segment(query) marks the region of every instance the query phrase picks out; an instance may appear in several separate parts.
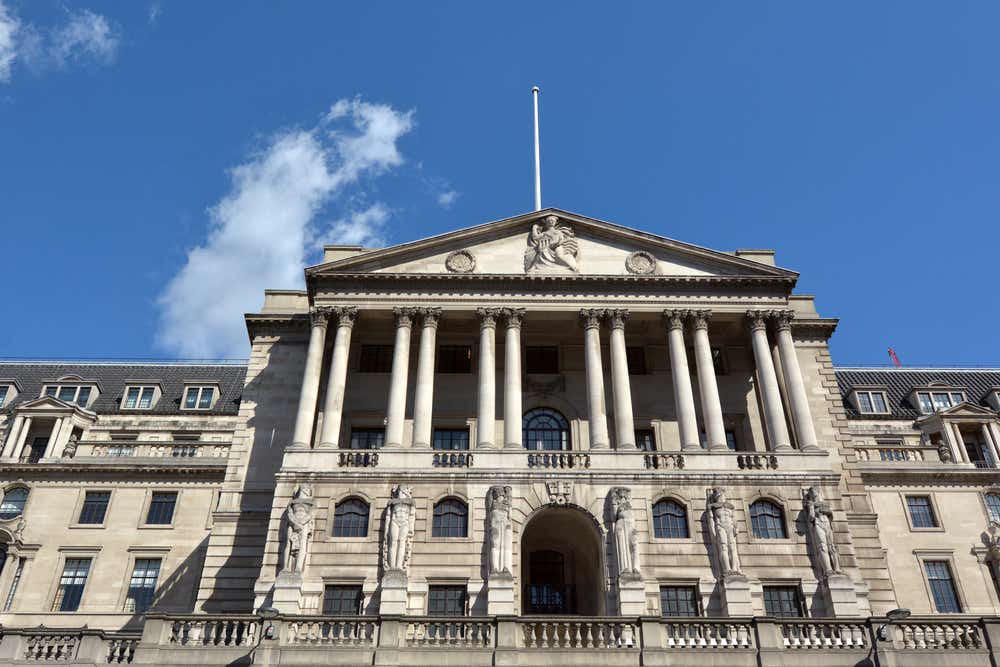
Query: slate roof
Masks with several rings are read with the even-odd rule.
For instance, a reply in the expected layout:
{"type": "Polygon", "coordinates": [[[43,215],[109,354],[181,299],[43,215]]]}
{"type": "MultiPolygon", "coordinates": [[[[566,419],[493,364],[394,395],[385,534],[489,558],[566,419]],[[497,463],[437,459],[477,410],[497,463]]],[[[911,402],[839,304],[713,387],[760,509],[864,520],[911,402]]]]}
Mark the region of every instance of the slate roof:
{"type": "Polygon", "coordinates": [[[0,384],[16,379],[21,389],[13,401],[8,401],[0,412],[11,412],[18,404],[40,397],[44,385],[54,383],[58,378],[73,375],[99,383],[100,395],[89,408],[100,414],[205,415],[237,415],[247,369],[245,365],[231,364],[144,363],[96,362],[0,362],[0,384]],[[162,390],[162,398],[149,410],[119,410],[126,385],[136,380],[147,381],[158,381],[162,390]],[[181,411],[180,404],[185,383],[192,381],[218,383],[220,390],[220,397],[211,410],[181,411]]]}
{"type": "Polygon", "coordinates": [[[921,413],[910,405],[908,397],[913,389],[935,383],[964,388],[968,402],[989,408],[986,398],[994,387],[1000,387],[1000,369],[917,369],[895,368],[866,369],[861,368],[834,368],[848,418],[865,419],[911,420],[920,417],[921,413]],[[847,399],[852,387],[865,386],[883,386],[887,388],[887,399],[891,413],[887,415],[860,415],[847,399]]]}

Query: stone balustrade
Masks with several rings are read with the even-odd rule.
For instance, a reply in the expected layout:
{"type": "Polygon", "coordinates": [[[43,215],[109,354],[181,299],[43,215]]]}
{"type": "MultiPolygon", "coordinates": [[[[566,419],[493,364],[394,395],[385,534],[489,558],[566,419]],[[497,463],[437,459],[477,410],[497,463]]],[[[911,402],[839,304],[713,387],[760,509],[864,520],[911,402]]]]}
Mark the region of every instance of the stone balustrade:
{"type": "Polygon", "coordinates": [[[661,624],[662,634],[662,645],[668,648],[693,649],[749,649],[754,647],[754,631],[751,622],[733,622],[725,620],[714,620],[710,621],[692,620],[676,621],[665,619],[661,624]]]}
{"type": "Polygon", "coordinates": [[[82,637],[78,634],[58,633],[50,633],[46,632],[27,635],[23,637],[24,651],[21,657],[25,662],[68,662],[75,661],[82,637]]]}
{"type": "Polygon", "coordinates": [[[644,454],[643,460],[645,468],[650,469],[683,469],[685,466],[685,458],[683,454],[655,453],[644,454]]]}
{"type": "Polygon", "coordinates": [[[372,451],[348,451],[339,453],[338,467],[376,467],[379,462],[379,453],[372,451]]]}
{"type": "Polygon", "coordinates": [[[433,456],[433,467],[472,467],[474,459],[472,454],[465,452],[456,452],[436,452],[433,456]]]}
{"type": "Polygon", "coordinates": [[[972,622],[929,622],[909,622],[898,624],[895,628],[897,642],[905,649],[913,649],[924,650],[930,649],[945,650],[963,650],[978,649],[985,646],[979,625],[972,622]]]}
{"type": "Polygon", "coordinates": [[[481,649],[494,647],[495,629],[492,619],[483,619],[445,617],[441,618],[424,618],[417,620],[408,620],[400,625],[403,634],[401,643],[407,647],[425,648],[442,647],[451,647],[481,649]]]}
{"type": "Polygon", "coordinates": [[[797,621],[781,623],[781,633],[785,649],[867,649],[870,644],[866,623],[823,622],[797,621]]]}
{"type": "Polygon", "coordinates": [[[373,647],[377,644],[379,624],[376,619],[361,617],[296,617],[287,622],[283,643],[290,646],[373,647]]]}
{"type": "Polygon", "coordinates": [[[558,618],[532,620],[524,619],[518,622],[519,631],[516,635],[520,641],[519,647],[530,649],[639,649],[639,632],[637,623],[619,618],[594,619],[580,619],[562,617],[558,618]]]}
{"type": "Polygon", "coordinates": [[[251,646],[256,642],[260,628],[260,621],[252,616],[213,616],[193,615],[184,617],[176,617],[169,625],[166,643],[184,646],[219,646],[234,647],[251,646]]]}
{"type": "Polygon", "coordinates": [[[590,468],[591,464],[591,459],[590,455],[585,453],[565,452],[534,452],[527,455],[527,464],[529,468],[566,469],[583,469],[590,468]]]}
{"type": "Polygon", "coordinates": [[[769,469],[776,470],[779,466],[779,460],[778,456],[771,454],[741,454],[736,457],[738,467],[742,470],[745,469],[769,469]]]}
{"type": "Polygon", "coordinates": [[[0,642],[0,664],[46,664],[61,663],[79,665],[130,664],[134,661],[140,638],[139,634],[117,633],[85,628],[79,629],[56,629],[39,627],[30,629],[4,628],[0,642]]]}
{"type": "Polygon", "coordinates": [[[231,443],[192,441],[81,441],[72,460],[77,461],[88,458],[108,458],[117,459],[146,458],[197,459],[215,459],[225,465],[231,447],[231,443]]]}
{"type": "Polygon", "coordinates": [[[934,447],[890,445],[871,445],[862,447],[857,447],[853,450],[859,462],[864,463],[908,464],[930,462],[941,463],[940,455],[934,447]]]}

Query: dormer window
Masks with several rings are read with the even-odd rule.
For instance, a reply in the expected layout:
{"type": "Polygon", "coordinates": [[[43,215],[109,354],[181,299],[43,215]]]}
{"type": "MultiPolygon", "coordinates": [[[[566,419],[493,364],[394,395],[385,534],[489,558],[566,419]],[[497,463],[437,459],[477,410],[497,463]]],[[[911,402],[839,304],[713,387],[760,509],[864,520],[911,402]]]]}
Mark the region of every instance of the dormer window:
{"type": "Polygon", "coordinates": [[[6,404],[8,400],[13,398],[13,393],[11,389],[11,385],[0,385],[0,408],[3,408],[6,404]]]}
{"type": "Polygon", "coordinates": [[[57,398],[68,403],[73,403],[83,408],[87,407],[92,397],[95,393],[91,385],[80,385],[58,384],[56,385],[46,385],[44,391],[44,395],[57,398]]]}
{"type": "Polygon", "coordinates": [[[212,408],[216,399],[216,387],[209,385],[192,385],[186,387],[182,405],[183,410],[208,410],[212,408]]]}
{"type": "Polygon", "coordinates": [[[964,392],[958,391],[918,391],[916,394],[919,407],[921,413],[928,414],[955,406],[965,402],[965,397],[964,392]]]}
{"type": "Polygon", "coordinates": [[[864,390],[862,391],[855,391],[855,400],[859,412],[863,414],[885,414],[889,412],[887,405],[886,395],[884,391],[872,390],[864,390]]]}
{"type": "Polygon", "coordinates": [[[126,387],[122,403],[121,408],[125,410],[147,410],[151,408],[155,402],[157,397],[157,387],[153,386],[146,386],[130,385],[126,387]]]}

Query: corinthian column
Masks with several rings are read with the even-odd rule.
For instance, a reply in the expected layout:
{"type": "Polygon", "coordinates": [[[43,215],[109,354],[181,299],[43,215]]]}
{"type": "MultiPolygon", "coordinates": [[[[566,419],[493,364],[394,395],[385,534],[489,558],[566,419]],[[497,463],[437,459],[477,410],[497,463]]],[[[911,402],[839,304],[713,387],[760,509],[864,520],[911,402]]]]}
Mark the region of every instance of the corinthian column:
{"type": "Polygon", "coordinates": [[[584,329],[585,351],[585,363],[588,403],[588,415],[591,449],[609,449],[609,441],[606,411],[603,367],[601,356],[601,344],[600,335],[601,321],[606,311],[595,309],[582,309],[580,313],[581,323],[584,329]]]}
{"type": "Polygon", "coordinates": [[[330,309],[325,307],[317,307],[310,310],[311,328],[306,360],[291,447],[300,449],[309,447],[312,439],[324,347],[330,309]]]}
{"type": "Polygon", "coordinates": [[[324,404],[320,443],[321,447],[338,447],[343,411],[351,336],[358,310],[354,307],[339,307],[334,309],[337,316],[337,326],[328,375],[328,382],[324,404]]]}
{"type": "Polygon", "coordinates": [[[798,445],[803,451],[817,451],[819,448],[806,391],[791,332],[792,311],[779,311],[775,316],[777,340],[782,368],[798,445]]]}
{"type": "Polygon", "coordinates": [[[773,451],[787,451],[792,449],[786,424],[785,417],[780,395],[780,391],[767,336],[766,325],[769,312],[760,310],[748,310],[746,316],[750,330],[759,383],[759,387],[765,415],[765,420],[771,445],[773,451]]]}
{"type": "Polygon", "coordinates": [[[519,449],[523,448],[521,423],[522,413],[521,367],[521,353],[520,332],[525,310],[518,308],[504,308],[503,313],[507,323],[505,343],[505,367],[504,371],[505,383],[504,412],[504,448],[519,449]]]}
{"type": "Polygon", "coordinates": [[[616,309],[607,311],[611,326],[610,339],[610,348],[612,368],[612,381],[617,449],[636,449],[635,440],[632,403],[625,337],[625,323],[629,315],[628,310],[616,309]]]}
{"type": "Polygon", "coordinates": [[[699,310],[691,312],[691,320],[702,410],[708,447],[711,450],[728,450],[715,369],[708,333],[708,323],[712,312],[708,310],[699,310]]]}
{"type": "Polygon", "coordinates": [[[682,450],[701,450],[697,425],[696,414],[683,333],[684,322],[690,312],[686,310],[665,310],[664,315],[667,325],[672,378],[679,429],[682,450]]]}
{"type": "Polygon", "coordinates": [[[420,343],[414,404],[414,447],[430,447],[432,431],[433,399],[436,341],[436,332],[441,312],[441,308],[421,308],[422,320],[422,329],[420,343]]]}
{"type": "Polygon", "coordinates": [[[394,307],[396,329],[386,421],[385,444],[387,448],[402,447],[408,375],[411,329],[414,309],[394,307]]]}
{"type": "Polygon", "coordinates": [[[477,448],[493,448],[496,429],[495,424],[496,383],[495,370],[495,345],[496,323],[501,311],[495,308],[480,308],[476,310],[480,320],[479,367],[477,433],[477,448]]]}

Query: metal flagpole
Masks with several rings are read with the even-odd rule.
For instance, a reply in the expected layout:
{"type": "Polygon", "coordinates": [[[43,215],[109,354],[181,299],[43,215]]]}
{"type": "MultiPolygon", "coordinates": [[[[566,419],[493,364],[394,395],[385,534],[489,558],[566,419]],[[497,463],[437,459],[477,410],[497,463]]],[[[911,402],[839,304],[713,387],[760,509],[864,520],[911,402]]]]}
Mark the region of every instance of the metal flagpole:
{"type": "Polygon", "coordinates": [[[541,210],[541,188],[540,165],[539,131],[538,108],[538,96],[540,91],[539,87],[535,86],[532,89],[534,109],[534,151],[535,173],[535,210],[541,210]]]}

